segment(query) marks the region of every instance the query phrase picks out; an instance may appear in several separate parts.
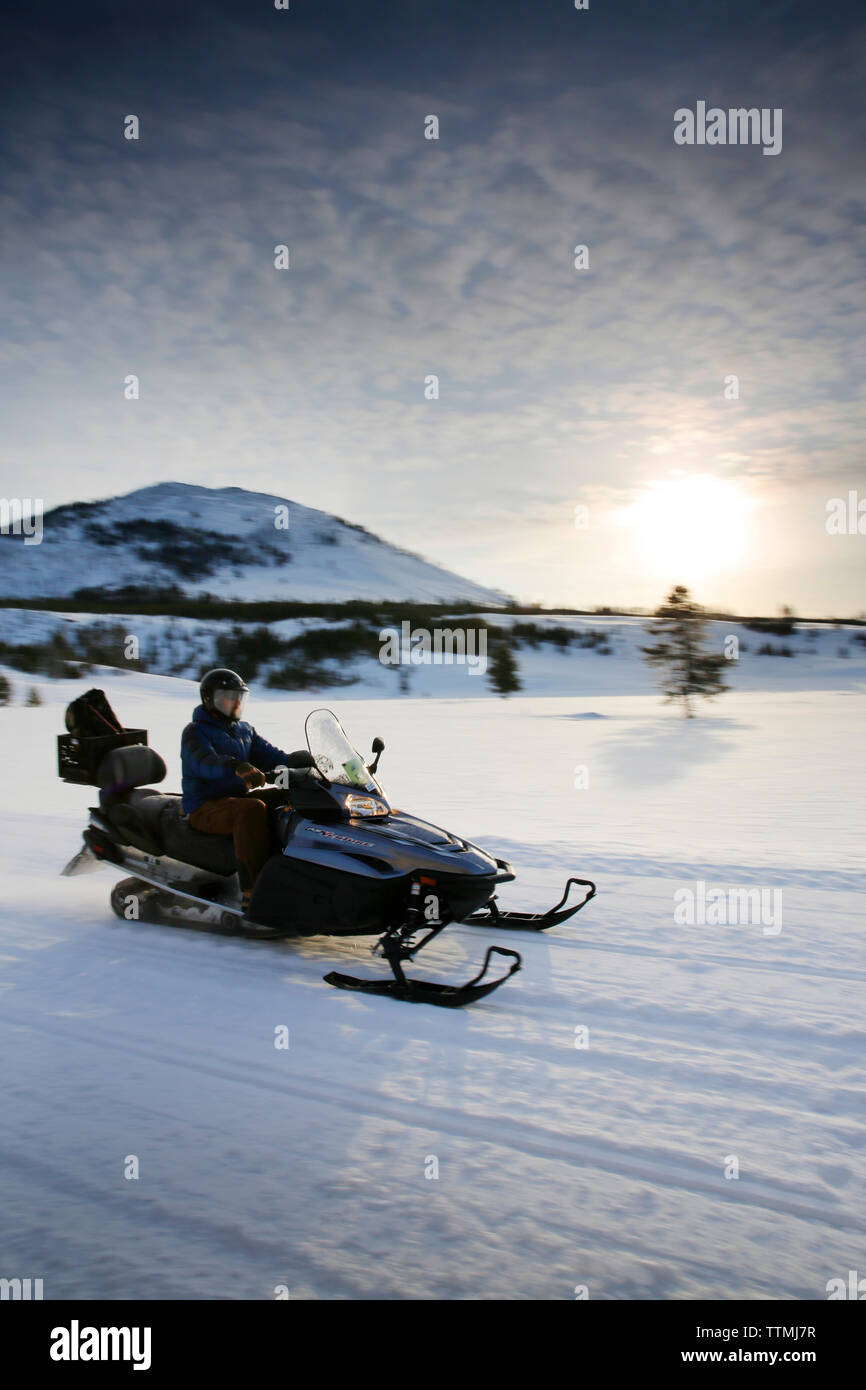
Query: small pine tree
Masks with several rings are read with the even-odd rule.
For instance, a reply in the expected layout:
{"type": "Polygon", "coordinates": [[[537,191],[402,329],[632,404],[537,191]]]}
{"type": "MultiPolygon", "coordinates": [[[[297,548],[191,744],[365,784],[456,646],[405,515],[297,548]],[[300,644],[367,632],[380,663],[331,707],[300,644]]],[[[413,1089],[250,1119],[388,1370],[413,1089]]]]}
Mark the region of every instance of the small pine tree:
{"type": "Polygon", "coordinates": [[[784,605],[780,608],[779,635],[787,636],[793,635],[797,628],[795,610],[789,605],[784,605]]]}
{"type": "Polygon", "coordinates": [[[522,689],[518,666],[510,638],[506,636],[497,639],[493,642],[487,674],[492,688],[503,697],[522,689]]]}
{"type": "Polygon", "coordinates": [[[5,706],[11,704],[12,692],[12,688],[10,682],[4,674],[0,673],[0,706],[5,706]]]}
{"type": "Polygon", "coordinates": [[[709,698],[728,689],[721,674],[725,664],[725,656],[706,651],[706,620],[703,615],[704,610],[691,597],[686,586],[677,585],[669,594],[664,605],[656,610],[655,643],[641,650],[649,664],[661,668],[660,680],[665,702],[682,701],[684,717],[693,718],[691,703],[693,695],[709,698]]]}
{"type": "Polygon", "coordinates": [[[29,706],[40,706],[43,702],[41,696],[37,687],[31,686],[27,697],[26,704],[29,706]]]}

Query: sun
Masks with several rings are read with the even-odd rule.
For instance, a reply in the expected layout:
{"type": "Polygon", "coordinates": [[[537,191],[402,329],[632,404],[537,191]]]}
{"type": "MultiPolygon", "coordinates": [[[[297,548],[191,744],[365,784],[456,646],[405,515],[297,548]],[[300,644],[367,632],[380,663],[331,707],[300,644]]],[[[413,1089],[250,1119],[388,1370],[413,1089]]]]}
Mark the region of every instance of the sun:
{"type": "Polygon", "coordinates": [[[673,477],[648,483],[633,503],[615,515],[617,522],[630,530],[629,553],[645,572],[667,576],[675,572],[679,582],[691,584],[733,571],[740,563],[748,545],[748,514],[751,509],[750,499],[737,482],[705,474],[673,477]]]}

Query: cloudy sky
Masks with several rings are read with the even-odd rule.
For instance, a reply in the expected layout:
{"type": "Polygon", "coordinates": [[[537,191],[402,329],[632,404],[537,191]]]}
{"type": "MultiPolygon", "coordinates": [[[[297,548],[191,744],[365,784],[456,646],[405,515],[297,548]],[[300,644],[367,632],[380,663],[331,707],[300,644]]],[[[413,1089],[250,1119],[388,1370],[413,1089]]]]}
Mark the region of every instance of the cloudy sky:
{"type": "Polygon", "coordinates": [[[105,497],[165,479],[264,490],[359,521],[393,542],[526,600],[573,605],[653,605],[673,582],[689,583],[703,602],[765,612],[789,602],[806,615],[866,611],[866,536],[827,534],[827,501],[866,493],[863,447],[864,13],[858,4],[618,2],[483,0],[296,0],[279,12],[270,0],[188,0],[127,6],[114,3],[24,7],[5,26],[0,87],[0,389],[0,494],[58,502],[105,497]],[[767,157],[759,145],[675,145],[674,111],[697,105],[782,109],[782,151],[767,157]],[[289,246],[290,270],[274,268],[276,245],[289,246]],[[139,117],[139,140],[124,139],[124,117],[139,117]],[[139,377],[140,399],[123,398],[127,375],[139,377]],[[575,269],[575,246],[589,247],[589,268],[575,269]],[[439,377],[439,399],[425,399],[425,379],[439,377]],[[439,140],[424,139],[428,116],[438,117],[439,140]]]}

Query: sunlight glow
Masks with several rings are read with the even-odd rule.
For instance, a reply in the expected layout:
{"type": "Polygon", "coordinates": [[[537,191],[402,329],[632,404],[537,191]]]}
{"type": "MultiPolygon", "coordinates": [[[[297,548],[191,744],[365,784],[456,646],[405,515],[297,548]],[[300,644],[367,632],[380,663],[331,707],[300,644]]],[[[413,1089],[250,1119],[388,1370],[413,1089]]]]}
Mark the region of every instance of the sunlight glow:
{"type": "Polygon", "coordinates": [[[709,475],[690,475],[652,481],[631,505],[615,514],[615,522],[633,532],[629,540],[646,575],[676,576],[676,581],[689,585],[730,573],[742,562],[748,540],[748,514],[754,505],[742,487],[734,482],[709,475]]]}

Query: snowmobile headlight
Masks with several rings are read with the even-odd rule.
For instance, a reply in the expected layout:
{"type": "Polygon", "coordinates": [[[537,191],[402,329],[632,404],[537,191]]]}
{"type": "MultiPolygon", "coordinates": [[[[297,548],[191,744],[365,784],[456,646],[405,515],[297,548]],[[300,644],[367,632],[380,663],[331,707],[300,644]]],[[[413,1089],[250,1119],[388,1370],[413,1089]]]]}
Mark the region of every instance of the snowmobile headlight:
{"type": "Polygon", "coordinates": [[[374,797],[350,793],[345,800],[346,809],[350,815],[366,817],[387,815],[387,808],[374,797]]]}

